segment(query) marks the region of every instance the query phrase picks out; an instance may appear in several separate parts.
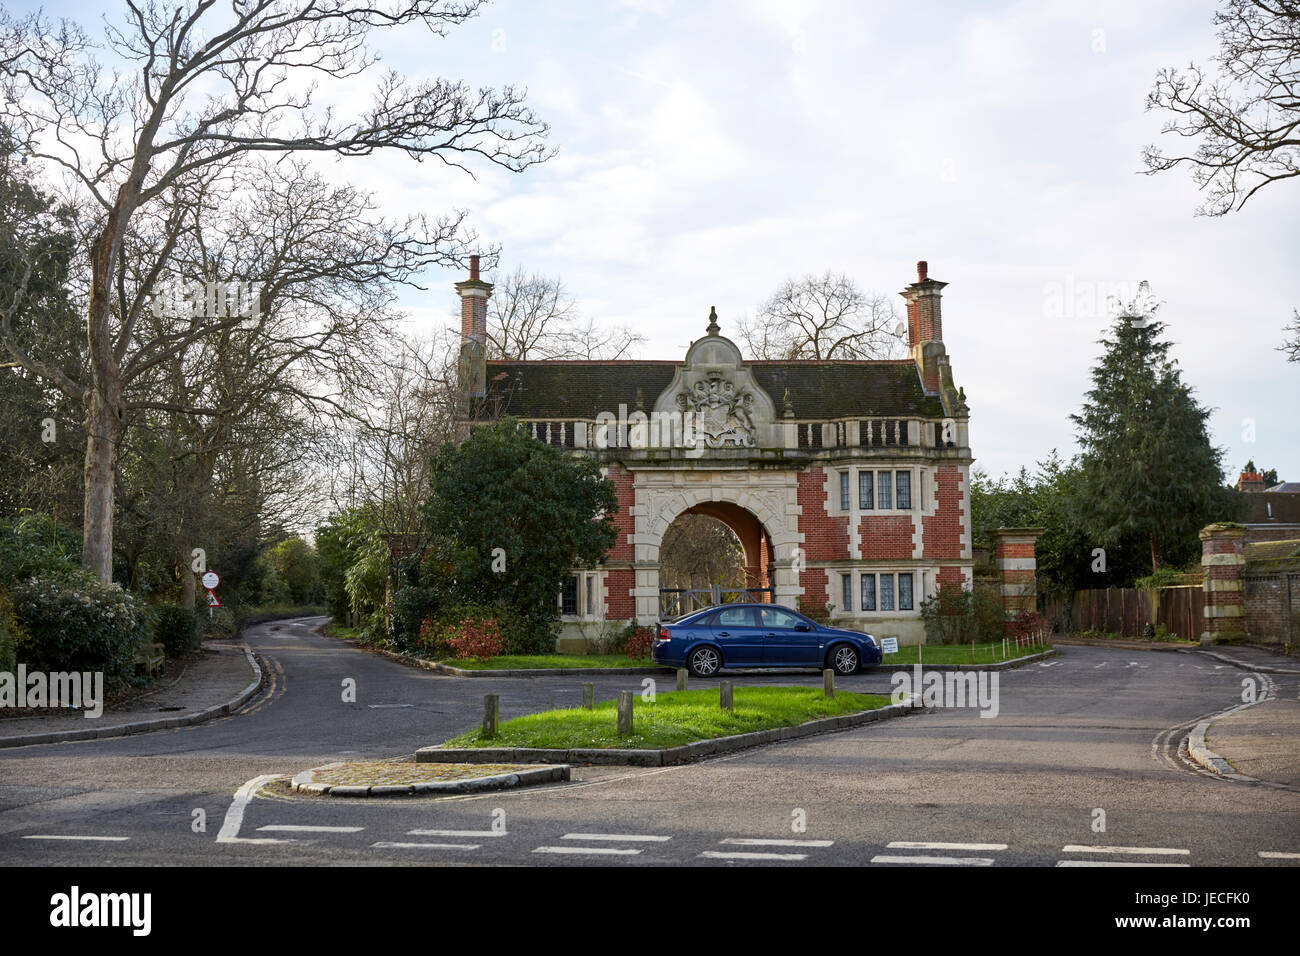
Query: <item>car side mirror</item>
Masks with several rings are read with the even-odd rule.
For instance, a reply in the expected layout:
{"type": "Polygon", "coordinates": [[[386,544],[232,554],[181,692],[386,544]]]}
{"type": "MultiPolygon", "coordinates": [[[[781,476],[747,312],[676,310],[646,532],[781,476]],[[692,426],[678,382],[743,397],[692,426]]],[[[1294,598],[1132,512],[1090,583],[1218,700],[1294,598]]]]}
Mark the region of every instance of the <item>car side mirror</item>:
{"type": "Polygon", "coordinates": [[[807,632],[813,629],[811,627],[808,623],[800,623],[795,626],[795,631],[807,632]]]}

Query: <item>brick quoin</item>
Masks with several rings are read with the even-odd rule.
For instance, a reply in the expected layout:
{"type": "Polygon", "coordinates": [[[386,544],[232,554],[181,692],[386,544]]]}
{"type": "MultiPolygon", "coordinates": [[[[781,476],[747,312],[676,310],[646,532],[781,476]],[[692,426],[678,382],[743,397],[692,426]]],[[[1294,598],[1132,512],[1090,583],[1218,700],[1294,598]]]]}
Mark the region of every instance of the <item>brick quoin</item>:
{"type": "Polygon", "coordinates": [[[914,524],[911,517],[906,515],[890,516],[875,516],[863,515],[859,524],[859,531],[863,560],[911,559],[913,553],[914,524]]]}
{"type": "Polygon", "coordinates": [[[922,537],[923,553],[926,558],[960,558],[962,554],[962,519],[965,513],[962,507],[961,472],[957,466],[940,466],[934,473],[936,505],[935,514],[922,517],[923,526],[922,537]]]}
{"type": "Polygon", "coordinates": [[[626,620],[636,617],[635,599],[632,593],[635,583],[635,572],[631,569],[612,569],[606,572],[607,597],[606,620],[626,620]]]}
{"type": "Polygon", "coordinates": [[[800,571],[799,582],[804,591],[799,600],[799,606],[805,613],[809,612],[824,611],[827,605],[826,588],[828,580],[827,572],[823,569],[816,568],[800,571]]]}
{"type": "Polygon", "coordinates": [[[607,477],[614,485],[618,501],[618,512],[611,516],[618,533],[615,543],[607,553],[608,559],[614,561],[634,561],[634,548],[629,537],[634,533],[635,520],[630,511],[635,503],[634,474],[620,467],[614,466],[608,469],[607,477]]]}
{"type": "Polygon", "coordinates": [[[804,536],[803,549],[807,560],[838,560],[848,556],[848,516],[831,516],[826,511],[825,471],[820,467],[813,467],[798,475],[797,499],[802,511],[798,520],[798,529],[804,536]]]}

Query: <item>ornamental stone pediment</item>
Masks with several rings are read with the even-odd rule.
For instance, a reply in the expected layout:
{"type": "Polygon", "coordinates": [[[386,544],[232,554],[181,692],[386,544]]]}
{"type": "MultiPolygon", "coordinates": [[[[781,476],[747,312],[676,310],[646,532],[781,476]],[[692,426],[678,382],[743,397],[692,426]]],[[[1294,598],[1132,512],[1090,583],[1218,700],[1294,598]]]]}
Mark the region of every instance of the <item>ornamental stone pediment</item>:
{"type": "Polygon", "coordinates": [[[778,423],[773,399],[758,384],[734,342],[717,334],[716,313],[712,313],[709,334],[693,343],[669,386],[659,395],[653,410],[660,416],[679,414],[693,421],[694,449],[734,449],[784,447],[784,433],[778,423]]]}

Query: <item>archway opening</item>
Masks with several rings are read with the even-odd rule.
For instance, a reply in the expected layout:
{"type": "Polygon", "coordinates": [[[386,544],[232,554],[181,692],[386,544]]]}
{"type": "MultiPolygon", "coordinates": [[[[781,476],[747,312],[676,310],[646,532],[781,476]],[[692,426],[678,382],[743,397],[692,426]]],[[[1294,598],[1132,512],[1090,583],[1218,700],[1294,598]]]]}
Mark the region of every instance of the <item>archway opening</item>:
{"type": "Polygon", "coordinates": [[[666,616],[678,616],[713,604],[744,600],[772,602],[771,557],[773,552],[770,537],[759,519],[741,506],[725,502],[706,502],[692,507],[678,515],[664,533],[659,552],[660,613],[666,616]]]}

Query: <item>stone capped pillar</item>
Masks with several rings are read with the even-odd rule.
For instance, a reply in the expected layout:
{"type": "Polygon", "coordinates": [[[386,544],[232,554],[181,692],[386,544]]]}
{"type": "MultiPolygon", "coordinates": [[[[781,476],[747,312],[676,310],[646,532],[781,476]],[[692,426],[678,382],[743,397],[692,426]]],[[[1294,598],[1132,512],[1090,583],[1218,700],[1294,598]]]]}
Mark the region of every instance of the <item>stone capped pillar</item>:
{"type": "Polygon", "coordinates": [[[1008,633],[1011,629],[1010,619],[1020,614],[1034,612],[1037,608],[1036,591],[1036,567],[1035,546],[1037,538],[1045,532],[1043,528],[1000,528],[989,532],[993,543],[995,565],[998,570],[1000,599],[1008,619],[1004,627],[1008,633]]]}
{"type": "Polygon", "coordinates": [[[1203,626],[1199,642],[1206,644],[1243,639],[1245,635],[1243,572],[1245,562],[1244,549],[1244,527],[1238,524],[1216,523],[1205,527],[1199,534],[1202,544],[1202,566],[1204,570],[1204,593],[1203,626]]]}

